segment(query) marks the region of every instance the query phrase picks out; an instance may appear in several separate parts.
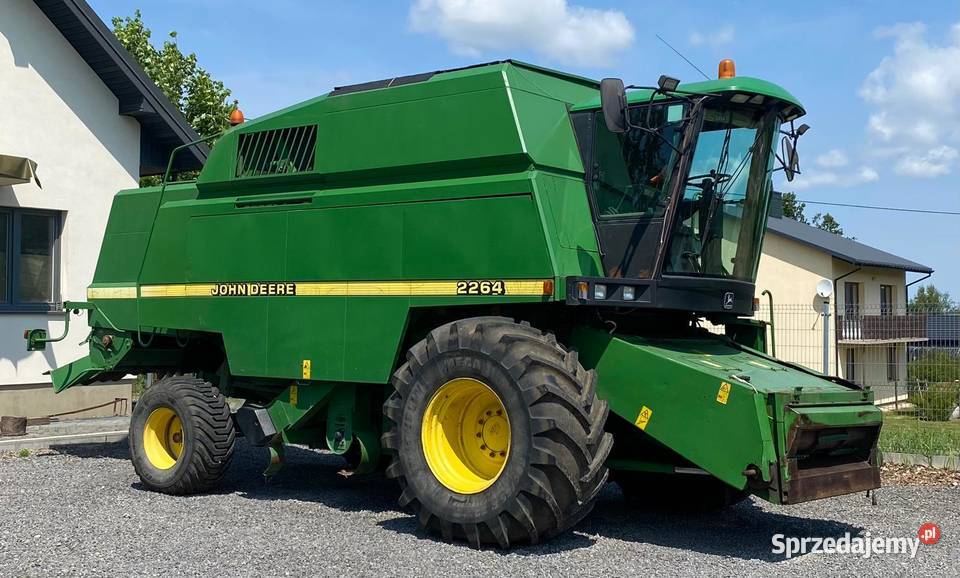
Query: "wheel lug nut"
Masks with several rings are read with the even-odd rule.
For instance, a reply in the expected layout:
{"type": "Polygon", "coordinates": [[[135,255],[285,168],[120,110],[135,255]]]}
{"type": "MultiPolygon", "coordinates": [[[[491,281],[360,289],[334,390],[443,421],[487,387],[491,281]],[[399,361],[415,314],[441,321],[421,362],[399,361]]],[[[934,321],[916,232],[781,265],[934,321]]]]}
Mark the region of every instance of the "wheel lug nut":
{"type": "Polygon", "coordinates": [[[497,410],[496,414],[499,416],[502,416],[502,410],[497,410]]]}
{"type": "Polygon", "coordinates": [[[490,410],[486,411],[486,415],[488,416],[492,416],[492,411],[488,411],[490,410]]]}
{"type": "Polygon", "coordinates": [[[484,444],[481,444],[480,448],[482,449],[480,450],[486,450],[487,448],[488,447],[484,444]]]}
{"type": "Polygon", "coordinates": [[[481,425],[482,425],[486,422],[485,421],[481,419],[478,423],[481,425]]]}
{"type": "Polygon", "coordinates": [[[477,434],[476,432],[476,437],[479,438],[483,437],[482,436],[482,433],[478,432],[477,434]]]}
{"type": "Polygon", "coordinates": [[[490,457],[494,457],[496,456],[496,452],[490,452],[490,457]]]}
{"type": "Polygon", "coordinates": [[[498,454],[502,457],[505,457],[506,456],[506,452],[502,451],[498,454]]]}

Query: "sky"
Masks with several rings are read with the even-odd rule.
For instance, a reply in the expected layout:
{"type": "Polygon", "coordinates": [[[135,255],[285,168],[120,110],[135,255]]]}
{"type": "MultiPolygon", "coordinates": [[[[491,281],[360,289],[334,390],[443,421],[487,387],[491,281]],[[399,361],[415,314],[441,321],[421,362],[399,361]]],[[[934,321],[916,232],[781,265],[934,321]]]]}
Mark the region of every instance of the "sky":
{"type": "MultiPolygon", "coordinates": [[[[248,119],[324,93],[336,86],[505,58],[515,58],[595,78],[620,77],[628,84],[651,85],[664,73],[692,83],[704,77],[657,38],[658,33],[711,78],[721,58],[734,58],[738,75],[759,77],[780,84],[803,102],[809,114],[802,120],[812,127],[800,140],[802,174],[789,184],[778,173],[774,187],[805,200],[960,212],[960,1],[809,1],[800,3],[755,1],[501,0],[203,0],[87,0],[105,21],[139,8],[157,43],[175,29],[181,50],[197,52],[200,64],[230,88],[248,119]]],[[[808,205],[805,213],[831,212],[849,237],[936,269],[930,282],[960,299],[960,217],[808,205]]],[[[908,274],[908,283],[921,275],[908,274]]]]}

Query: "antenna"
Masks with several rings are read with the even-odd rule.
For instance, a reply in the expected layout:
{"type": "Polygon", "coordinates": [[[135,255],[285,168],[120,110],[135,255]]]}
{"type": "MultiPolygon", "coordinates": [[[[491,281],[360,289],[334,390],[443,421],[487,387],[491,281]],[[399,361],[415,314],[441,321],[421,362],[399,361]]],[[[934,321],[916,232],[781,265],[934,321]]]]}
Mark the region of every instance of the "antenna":
{"type": "Polygon", "coordinates": [[[691,61],[670,44],[663,38],[658,34],[654,35],[669,48],[679,56],[686,62],[703,76],[707,80],[711,80],[709,76],[705,73],[691,61]]]}

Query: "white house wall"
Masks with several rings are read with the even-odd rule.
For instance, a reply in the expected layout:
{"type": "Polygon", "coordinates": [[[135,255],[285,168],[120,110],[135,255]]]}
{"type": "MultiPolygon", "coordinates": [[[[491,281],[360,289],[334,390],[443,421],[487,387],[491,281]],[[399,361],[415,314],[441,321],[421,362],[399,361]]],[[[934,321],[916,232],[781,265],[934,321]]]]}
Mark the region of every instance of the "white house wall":
{"type": "Polygon", "coordinates": [[[900,270],[872,267],[857,269],[857,267],[839,260],[835,260],[835,278],[850,272],[849,275],[838,281],[836,287],[839,311],[843,311],[845,307],[844,295],[845,297],[844,284],[848,282],[860,283],[860,306],[863,314],[879,314],[881,302],[880,291],[881,285],[891,285],[894,289],[894,299],[893,310],[903,314],[906,304],[905,272],[900,270]]]}
{"type": "MultiPolygon", "coordinates": [[[[761,307],[758,316],[765,320],[769,319],[766,297],[760,294],[765,290],[772,292],[775,301],[777,357],[821,371],[823,366],[823,330],[822,319],[815,308],[817,283],[823,279],[833,280],[844,275],[835,288],[836,312],[844,315],[844,282],[859,282],[861,314],[880,315],[880,285],[891,285],[894,289],[894,313],[904,314],[906,301],[906,273],[900,270],[876,267],[859,268],[824,251],[768,231],[759,266],[756,288],[761,307]]],[[[831,302],[829,372],[846,378],[846,350],[856,350],[855,377],[858,382],[878,387],[877,399],[893,397],[893,385],[887,378],[887,348],[891,343],[840,345],[839,365],[836,348],[836,316],[831,302]]],[[[897,382],[902,385],[906,376],[906,345],[896,343],[897,382]]]]}
{"type": "MultiPolygon", "coordinates": [[[[825,252],[768,231],[765,238],[756,281],[756,296],[760,299],[761,307],[759,314],[764,320],[768,320],[767,297],[761,294],[766,289],[773,295],[777,319],[776,349],[777,357],[821,371],[823,366],[822,327],[817,307],[816,286],[823,279],[832,279],[834,266],[832,257],[825,252]]],[[[830,371],[836,373],[834,345],[831,339],[830,371]]]]}
{"type": "MultiPolygon", "coordinates": [[[[0,206],[32,208],[65,211],[61,241],[61,296],[63,300],[85,300],[85,288],[91,281],[113,195],[120,189],[136,187],[139,167],[140,127],[134,119],[118,115],[118,100],[32,1],[0,0],[0,153],[31,158],[38,162],[42,191],[34,183],[0,187],[0,206]]],[[[44,352],[26,353],[22,335],[24,328],[45,327],[56,336],[62,329],[61,315],[0,313],[0,385],[50,382],[43,372],[83,356],[86,348],[78,344],[86,335],[86,318],[76,319],[70,335],[44,352]]]]}

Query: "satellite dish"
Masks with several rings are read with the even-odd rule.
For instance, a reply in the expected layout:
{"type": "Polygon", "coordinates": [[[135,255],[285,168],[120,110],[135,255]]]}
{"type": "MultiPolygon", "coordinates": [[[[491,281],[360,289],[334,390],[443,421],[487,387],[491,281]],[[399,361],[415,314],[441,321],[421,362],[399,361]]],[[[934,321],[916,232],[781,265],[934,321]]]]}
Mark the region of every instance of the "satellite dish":
{"type": "Polygon", "coordinates": [[[833,283],[827,279],[823,279],[818,282],[816,288],[816,292],[818,296],[824,299],[829,299],[833,294],[833,283]]]}

